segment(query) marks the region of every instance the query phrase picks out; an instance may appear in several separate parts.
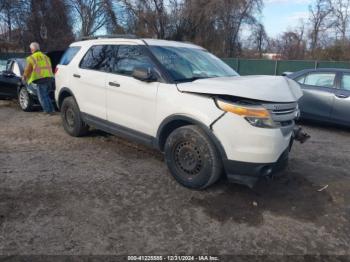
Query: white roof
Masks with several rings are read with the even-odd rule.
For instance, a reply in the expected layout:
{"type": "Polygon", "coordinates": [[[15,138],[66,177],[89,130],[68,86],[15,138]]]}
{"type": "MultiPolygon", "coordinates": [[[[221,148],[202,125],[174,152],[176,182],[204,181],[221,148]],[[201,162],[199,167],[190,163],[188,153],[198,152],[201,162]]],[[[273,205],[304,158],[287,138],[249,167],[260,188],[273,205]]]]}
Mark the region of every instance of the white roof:
{"type": "Polygon", "coordinates": [[[71,46],[89,46],[93,44],[103,44],[124,43],[133,43],[141,45],[145,45],[146,44],[152,46],[165,46],[182,47],[202,49],[205,49],[201,47],[191,43],[185,42],[172,41],[156,39],[141,39],[135,38],[137,39],[129,38],[98,38],[96,39],[95,39],[80,41],[72,43],[71,46]]]}
{"type": "Polygon", "coordinates": [[[134,43],[144,45],[144,42],[140,39],[119,38],[96,38],[98,39],[85,40],[72,43],[71,46],[89,46],[93,44],[106,44],[121,43],[125,42],[126,43],[134,43]]]}
{"type": "Polygon", "coordinates": [[[187,42],[171,41],[167,40],[153,39],[143,39],[148,45],[155,46],[168,46],[181,47],[194,48],[203,49],[203,48],[194,44],[187,42]]]}

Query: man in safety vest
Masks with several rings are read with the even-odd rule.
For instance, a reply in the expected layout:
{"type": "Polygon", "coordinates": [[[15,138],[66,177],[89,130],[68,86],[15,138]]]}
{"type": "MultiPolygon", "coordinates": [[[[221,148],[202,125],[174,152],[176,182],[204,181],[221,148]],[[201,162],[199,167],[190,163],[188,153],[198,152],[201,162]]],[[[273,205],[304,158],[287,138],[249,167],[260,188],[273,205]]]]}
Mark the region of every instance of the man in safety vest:
{"type": "Polygon", "coordinates": [[[38,43],[34,42],[30,44],[30,49],[32,54],[26,60],[26,67],[22,79],[27,82],[27,84],[36,86],[37,94],[40,103],[44,111],[45,112],[50,114],[55,111],[54,107],[49,96],[49,90],[53,82],[54,75],[53,75],[50,58],[44,54],[40,51],[40,47],[38,43]]]}

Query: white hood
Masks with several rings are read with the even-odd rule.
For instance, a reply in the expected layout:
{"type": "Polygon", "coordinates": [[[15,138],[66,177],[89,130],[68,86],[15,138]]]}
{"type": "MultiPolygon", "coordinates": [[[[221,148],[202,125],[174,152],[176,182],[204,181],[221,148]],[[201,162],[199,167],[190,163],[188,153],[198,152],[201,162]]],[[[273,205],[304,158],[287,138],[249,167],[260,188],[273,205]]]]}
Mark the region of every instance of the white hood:
{"type": "Polygon", "coordinates": [[[303,94],[298,83],[288,78],[280,76],[246,76],[242,77],[226,77],[203,79],[201,79],[191,82],[177,84],[179,90],[183,92],[198,93],[206,94],[227,95],[264,101],[271,102],[293,102],[298,101],[303,94]]]}

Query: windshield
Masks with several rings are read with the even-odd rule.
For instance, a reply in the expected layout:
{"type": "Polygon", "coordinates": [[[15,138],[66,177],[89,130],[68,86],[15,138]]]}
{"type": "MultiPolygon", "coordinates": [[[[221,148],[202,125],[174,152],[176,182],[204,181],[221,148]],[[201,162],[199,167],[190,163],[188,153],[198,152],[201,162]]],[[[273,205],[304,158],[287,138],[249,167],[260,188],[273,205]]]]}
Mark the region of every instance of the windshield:
{"type": "Polygon", "coordinates": [[[238,74],[230,67],[220,59],[205,50],[193,48],[165,46],[149,46],[152,52],[160,62],[167,70],[176,82],[183,82],[192,81],[203,78],[224,77],[238,76],[238,74]]]}

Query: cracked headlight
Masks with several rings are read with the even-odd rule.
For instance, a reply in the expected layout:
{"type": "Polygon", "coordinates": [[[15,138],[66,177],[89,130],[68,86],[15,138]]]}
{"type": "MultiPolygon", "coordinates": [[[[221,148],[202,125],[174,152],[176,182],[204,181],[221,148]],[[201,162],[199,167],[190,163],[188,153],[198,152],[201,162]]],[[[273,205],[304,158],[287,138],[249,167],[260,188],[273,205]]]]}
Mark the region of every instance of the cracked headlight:
{"type": "Polygon", "coordinates": [[[245,117],[246,120],[252,125],[257,127],[266,128],[276,128],[280,127],[280,124],[274,121],[270,118],[263,118],[249,117],[245,117]]]}
{"type": "Polygon", "coordinates": [[[276,128],[280,126],[279,124],[272,120],[270,113],[267,109],[261,106],[252,106],[236,104],[222,100],[216,100],[217,105],[221,110],[235,114],[244,117],[248,123],[249,123],[254,126],[264,128],[276,128]]]}

